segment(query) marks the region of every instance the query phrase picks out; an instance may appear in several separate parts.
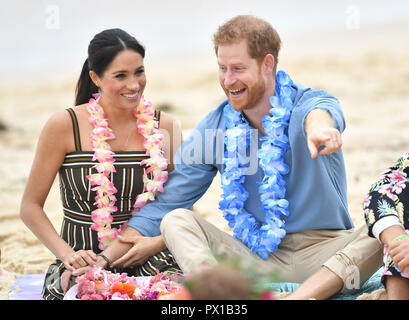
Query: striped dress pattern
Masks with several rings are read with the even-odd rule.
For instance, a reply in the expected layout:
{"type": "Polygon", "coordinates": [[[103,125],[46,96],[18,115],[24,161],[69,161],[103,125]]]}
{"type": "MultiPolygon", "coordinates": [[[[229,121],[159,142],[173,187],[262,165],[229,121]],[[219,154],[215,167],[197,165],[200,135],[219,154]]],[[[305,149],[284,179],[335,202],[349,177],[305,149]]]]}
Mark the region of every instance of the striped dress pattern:
{"type": "MultiPolygon", "coordinates": [[[[58,174],[60,190],[64,216],[61,228],[60,235],[75,251],[82,250],[91,250],[97,253],[102,252],[98,247],[97,231],[91,230],[92,221],[91,214],[96,208],[94,204],[96,194],[87,178],[88,175],[94,173],[92,168],[97,162],[92,160],[93,156],[93,151],[82,151],[78,123],[75,113],[72,108],[67,108],[73,124],[75,147],[75,152],[67,153],[58,174]]],[[[143,169],[140,165],[141,161],[148,157],[144,151],[119,151],[114,154],[115,160],[114,164],[116,172],[111,175],[111,180],[118,191],[115,195],[117,199],[116,204],[119,211],[112,213],[113,218],[112,227],[118,228],[130,219],[136,195],[142,193],[143,187],[143,169]]],[[[157,269],[159,272],[180,270],[173,258],[172,254],[166,249],[149,258],[146,263],[134,267],[124,268],[113,268],[108,270],[115,272],[125,272],[132,276],[146,276],[155,275],[157,269]]],[[[62,261],[58,259],[48,267],[42,292],[43,298],[47,300],[63,299],[64,295],[60,282],[62,273],[66,270],[62,261]]],[[[155,118],[160,121],[160,111],[155,111],[155,118]]],[[[75,285],[75,278],[71,278],[70,286],[75,285]]]]}

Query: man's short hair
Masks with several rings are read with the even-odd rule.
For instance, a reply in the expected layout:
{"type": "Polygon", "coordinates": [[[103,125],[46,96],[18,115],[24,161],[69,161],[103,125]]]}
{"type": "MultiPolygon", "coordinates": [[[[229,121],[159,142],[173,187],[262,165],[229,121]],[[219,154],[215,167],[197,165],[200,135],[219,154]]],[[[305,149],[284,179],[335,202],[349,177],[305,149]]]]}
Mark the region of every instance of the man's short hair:
{"type": "Polygon", "coordinates": [[[275,60],[275,70],[278,62],[278,57],[281,45],[281,40],[276,30],[266,21],[256,17],[248,15],[239,15],[229,20],[218,28],[217,32],[213,35],[213,41],[216,54],[217,56],[218,48],[221,45],[236,43],[244,39],[247,40],[249,57],[256,59],[261,62],[267,54],[272,54],[275,60]]]}

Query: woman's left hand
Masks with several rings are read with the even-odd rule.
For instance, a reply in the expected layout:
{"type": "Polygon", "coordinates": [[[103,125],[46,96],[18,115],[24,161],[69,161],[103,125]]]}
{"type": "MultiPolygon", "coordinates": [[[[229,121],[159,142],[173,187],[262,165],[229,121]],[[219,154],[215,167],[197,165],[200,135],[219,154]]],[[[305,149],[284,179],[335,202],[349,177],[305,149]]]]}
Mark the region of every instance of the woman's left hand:
{"type": "Polygon", "coordinates": [[[111,267],[119,266],[123,267],[127,267],[131,266],[140,265],[144,263],[152,256],[165,248],[163,240],[161,236],[155,237],[146,237],[138,235],[133,235],[131,236],[118,236],[118,240],[123,243],[133,244],[127,253],[122,256],[122,257],[111,263],[111,267]]]}

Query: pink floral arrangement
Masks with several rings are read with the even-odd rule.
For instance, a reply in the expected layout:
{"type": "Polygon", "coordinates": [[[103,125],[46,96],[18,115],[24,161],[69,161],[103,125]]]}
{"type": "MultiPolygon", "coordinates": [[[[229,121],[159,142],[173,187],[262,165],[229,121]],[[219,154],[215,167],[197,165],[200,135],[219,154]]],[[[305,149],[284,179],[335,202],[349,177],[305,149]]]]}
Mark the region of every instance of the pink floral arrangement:
{"type": "Polygon", "coordinates": [[[146,281],[142,281],[136,277],[131,277],[124,273],[113,273],[109,271],[98,268],[93,268],[84,274],[76,279],[77,287],[77,298],[81,300],[153,300],[166,299],[184,290],[183,286],[177,282],[178,275],[176,273],[172,275],[166,272],[160,273],[146,281]]]}

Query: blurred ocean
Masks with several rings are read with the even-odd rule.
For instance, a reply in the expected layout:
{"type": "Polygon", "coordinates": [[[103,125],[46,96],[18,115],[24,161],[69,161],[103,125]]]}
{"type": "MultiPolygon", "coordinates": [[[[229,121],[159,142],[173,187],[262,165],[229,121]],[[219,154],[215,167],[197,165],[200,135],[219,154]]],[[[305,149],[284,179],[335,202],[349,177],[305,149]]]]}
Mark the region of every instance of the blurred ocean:
{"type": "Polygon", "coordinates": [[[365,25],[389,23],[387,22],[409,20],[409,0],[340,0],[336,1],[314,0],[309,1],[299,0],[278,1],[274,0],[205,0],[176,0],[172,1],[156,0],[143,1],[139,0],[29,0],[0,0],[0,77],[11,77],[24,73],[52,72],[57,73],[79,69],[86,57],[88,43],[96,33],[106,28],[120,27],[132,34],[146,46],[148,62],[170,62],[172,57],[183,56],[187,58],[197,55],[213,58],[212,36],[218,26],[228,19],[238,14],[253,14],[270,21],[283,38],[298,36],[318,30],[358,30],[365,25]]]}

